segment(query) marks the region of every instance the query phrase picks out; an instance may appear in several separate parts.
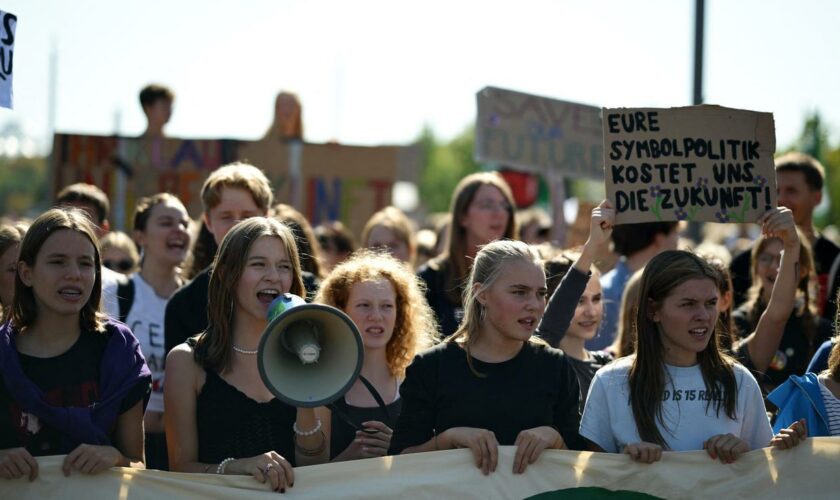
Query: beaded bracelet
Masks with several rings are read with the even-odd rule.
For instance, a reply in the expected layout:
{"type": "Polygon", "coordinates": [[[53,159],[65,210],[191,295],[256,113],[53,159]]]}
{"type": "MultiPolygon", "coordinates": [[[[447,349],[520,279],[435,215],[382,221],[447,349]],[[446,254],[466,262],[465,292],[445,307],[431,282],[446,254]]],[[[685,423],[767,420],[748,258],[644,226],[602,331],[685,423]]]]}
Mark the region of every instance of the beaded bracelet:
{"type": "Polygon", "coordinates": [[[316,419],[316,424],[314,428],[308,431],[302,432],[298,427],[296,422],[293,423],[293,430],[296,435],[301,436],[310,436],[321,430],[322,424],[321,419],[316,419]]]}
{"type": "Polygon", "coordinates": [[[216,474],[224,474],[227,465],[231,462],[235,460],[233,457],[229,457],[220,462],[216,469],[216,474]]]}

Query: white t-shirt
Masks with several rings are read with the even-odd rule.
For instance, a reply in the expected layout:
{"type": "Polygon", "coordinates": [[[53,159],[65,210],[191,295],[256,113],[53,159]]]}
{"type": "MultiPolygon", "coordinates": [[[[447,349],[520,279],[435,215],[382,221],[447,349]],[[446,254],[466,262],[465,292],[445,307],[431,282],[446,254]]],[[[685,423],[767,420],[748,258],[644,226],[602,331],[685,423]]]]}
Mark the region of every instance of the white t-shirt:
{"type": "MultiPolygon", "coordinates": [[[[731,433],[747,442],[752,450],[768,446],[772,437],[772,430],[766,414],[762,396],[759,386],[748,370],[737,363],[733,367],[738,389],[735,420],[728,418],[722,408],[718,416],[713,404],[706,408],[708,397],[699,365],[688,367],[665,366],[667,373],[662,405],[662,413],[667,429],[657,420],[657,425],[670,451],[683,451],[702,450],[704,441],[715,435],[731,433]]],[[[630,402],[628,375],[633,357],[621,359],[599,370],[592,381],[581,421],[580,434],[608,452],[619,453],[628,444],[640,442],[630,402]]]]}
{"type": "Polygon", "coordinates": [[[163,393],[164,372],[165,364],[164,321],[167,298],[163,298],[157,295],[152,287],[138,273],[130,277],[134,285],[134,298],[125,322],[130,328],[140,344],[141,349],[152,376],[152,390],[147,411],[164,412],[163,393]]]}

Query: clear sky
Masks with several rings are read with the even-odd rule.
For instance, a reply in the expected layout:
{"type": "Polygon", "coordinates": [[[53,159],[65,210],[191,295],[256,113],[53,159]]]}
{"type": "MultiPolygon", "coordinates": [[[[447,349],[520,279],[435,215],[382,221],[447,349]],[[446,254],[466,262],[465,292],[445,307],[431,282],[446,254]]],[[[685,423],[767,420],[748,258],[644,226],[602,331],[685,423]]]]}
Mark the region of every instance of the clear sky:
{"type": "MultiPolygon", "coordinates": [[[[298,92],[303,102],[306,139],[315,143],[335,139],[345,144],[397,144],[411,142],[428,123],[439,137],[450,138],[474,122],[476,91],[490,85],[600,106],[679,106],[691,104],[695,0],[531,1],[462,0],[330,1],[244,0],[229,2],[185,0],[0,0],[0,8],[18,15],[14,63],[15,110],[0,109],[0,125],[14,119],[41,142],[48,136],[48,72],[51,47],[58,53],[56,129],[63,132],[137,135],[146,126],[136,95],[147,82],[162,82],[177,92],[174,115],[166,130],[170,136],[255,139],[265,132],[271,120],[274,97],[281,88],[298,92]]],[[[705,99],[708,103],[775,113],[778,145],[786,146],[798,136],[807,113],[818,108],[837,142],[840,117],[840,68],[836,56],[840,43],[840,2],[811,0],[706,0],[705,99]]]]}

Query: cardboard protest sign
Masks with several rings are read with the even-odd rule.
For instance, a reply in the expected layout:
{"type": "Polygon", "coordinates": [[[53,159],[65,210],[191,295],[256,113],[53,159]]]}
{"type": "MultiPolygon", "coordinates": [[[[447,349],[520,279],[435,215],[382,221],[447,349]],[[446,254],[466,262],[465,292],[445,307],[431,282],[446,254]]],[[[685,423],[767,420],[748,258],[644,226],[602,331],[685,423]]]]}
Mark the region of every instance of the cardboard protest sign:
{"type": "Polygon", "coordinates": [[[293,199],[297,201],[297,208],[314,226],[326,221],[340,220],[359,236],[370,215],[391,203],[391,192],[394,182],[401,179],[398,174],[402,170],[419,170],[418,168],[408,169],[404,166],[408,160],[403,150],[411,148],[390,146],[368,147],[303,143],[299,153],[300,173],[297,187],[291,171],[292,161],[295,157],[292,144],[275,141],[239,142],[238,158],[247,159],[264,170],[275,188],[275,201],[291,204],[293,199]]]}
{"type": "Polygon", "coordinates": [[[478,113],[475,130],[476,135],[475,156],[478,161],[492,162],[502,166],[511,166],[533,171],[547,172],[554,171],[565,176],[578,178],[585,177],[601,180],[603,175],[602,165],[603,147],[601,132],[600,110],[596,107],[553,99],[487,86],[477,94],[478,113]]]}
{"type": "Polygon", "coordinates": [[[55,134],[52,158],[55,194],[64,186],[78,182],[86,182],[98,186],[108,195],[111,202],[111,226],[121,229],[129,227],[134,207],[138,198],[161,192],[169,192],[179,197],[193,218],[202,213],[200,191],[202,184],[211,171],[224,164],[236,159],[236,141],[216,140],[144,139],[106,136],[55,134]]]}
{"type": "Polygon", "coordinates": [[[264,171],[275,189],[275,201],[295,205],[314,225],[329,220],[340,220],[358,235],[371,214],[391,203],[391,187],[401,173],[419,171],[415,162],[420,156],[407,153],[412,148],[398,146],[364,147],[302,143],[292,144],[273,140],[256,142],[212,139],[145,139],[63,134],[55,134],[53,157],[54,194],[64,186],[77,182],[87,182],[98,186],[108,194],[112,204],[111,223],[114,228],[129,228],[137,198],[160,192],[170,192],[179,197],[193,218],[197,218],[203,210],[200,197],[200,190],[207,176],[219,166],[238,160],[248,161],[264,171]],[[299,162],[299,185],[293,185],[290,166],[299,162]]]}
{"type": "Polygon", "coordinates": [[[603,125],[605,160],[604,164],[607,198],[616,206],[616,223],[632,223],[662,221],[753,222],[767,210],[776,206],[776,195],[774,161],[775,143],[774,120],[772,114],[705,105],[668,109],[638,108],[603,109],[603,125]]]}
{"type": "Polygon", "coordinates": [[[13,57],[14,51],[15,31],[18,17],[13,14],[0,10],[0,106],[11,109],[13,106],[13,57]]]}

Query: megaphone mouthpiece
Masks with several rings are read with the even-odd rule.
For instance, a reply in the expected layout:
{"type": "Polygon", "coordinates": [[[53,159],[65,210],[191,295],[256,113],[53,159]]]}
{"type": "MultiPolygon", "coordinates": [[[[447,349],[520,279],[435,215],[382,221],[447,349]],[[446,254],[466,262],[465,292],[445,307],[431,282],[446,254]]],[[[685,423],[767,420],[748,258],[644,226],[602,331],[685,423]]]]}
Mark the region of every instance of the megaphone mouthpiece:
{"type": "Polygon", "coordinates": [[[309,364],[316,363],[320,357],[319,326],[317,322],[310,320],[299,320],[290,324],[285,334],[282,338],[283,346],[293,354],[296,355],[302,364],[309,364]]]}

